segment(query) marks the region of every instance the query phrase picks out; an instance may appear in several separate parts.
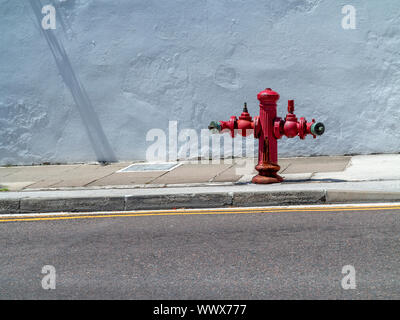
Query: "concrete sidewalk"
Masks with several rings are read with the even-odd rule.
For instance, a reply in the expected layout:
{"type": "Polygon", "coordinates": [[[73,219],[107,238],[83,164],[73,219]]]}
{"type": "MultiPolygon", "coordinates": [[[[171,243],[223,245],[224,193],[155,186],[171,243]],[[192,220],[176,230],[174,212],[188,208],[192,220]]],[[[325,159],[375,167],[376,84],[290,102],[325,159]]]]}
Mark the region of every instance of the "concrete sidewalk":
{"type": "MultiPolygon", "coordinates": [[[[77,188],[89,188],[94,189],[103,188],[113,188],[160,187],[182,185],[217,185],[221,183],[236,183],[249,182],[256,173],[255,169],[256,159],[226,159],[214,163],[210,161],[200,162],[176,162],[177,166],[171,170],[145,170],[153,168],[130,168],[137,171],[121,171],[134,163],[130,162],[120,162],[107,165],[93,164],[58,165],[0,167],[0,185],[11,191],[34,190],[57,190],[77,188]]],[[[309,158],[283,158],[278,161],[281,167],[280,174],[289,180],[309,180],[314,173],[343,172],[350,162],[351,157],[311,157],[309,158]]]]}
{"type": "Polygon", "coordinates": [[[283,183],[268,185],[254,185],[249,183],[255,173],[254,169],[255,159],[231,159],[218,164],[179,162],[170,169],[162,168],[155,171],[147,164],[143,163],[131,171],[133,167],[127,168],[133,163],[123,162],[104,166],[97,164],[54,165],[11,167],[0,167],[0,188],[6,188],[10,191],[0,192],[0,213],[48,212],[57,211],[93,211],[182,208],[271,205],[378,201],[400,201],[400,155],[382,155],[329,157],[286,158],[278,160],[281,167],[280,174],[286,179],[283,183]]]}

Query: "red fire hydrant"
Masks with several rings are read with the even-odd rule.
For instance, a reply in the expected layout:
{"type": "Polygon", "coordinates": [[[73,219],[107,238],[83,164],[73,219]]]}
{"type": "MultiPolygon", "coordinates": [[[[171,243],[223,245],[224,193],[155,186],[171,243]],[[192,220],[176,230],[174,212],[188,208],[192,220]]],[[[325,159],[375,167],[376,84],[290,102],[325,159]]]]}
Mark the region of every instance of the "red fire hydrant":
{"type": "Polygon", "coordinates": [[[277,102],[280,97],[278,93],[269,88],[258,93],[257,97],[260,102],[260,115],[253,118],[248,113],[246,102],[241,117],[232,116],[229,121],[210,122],[209,130],[216,130],[219,132],[228,128],[231,132],[231,136],[234,137],[238,129],[242,136],[246,136],[254,132],[254,137],[259,139],[258,163],[255,168],[260,173],[252,178],[252,183],[263,184],[282,182],[283,178],[276,173],[281,169],[278,163],[277,140],[284,136],[291,138],[298,136],[303,140],[307,134],[311,134],[313,138],[324,133],[325,129],[324,125],[320,122],[316,123],[314,119],[308,123],[303,116],[299,121],[294,113],[294,100],[288,100],[288,113],[284,120],[276,116],[277,114],[277,102]]]}

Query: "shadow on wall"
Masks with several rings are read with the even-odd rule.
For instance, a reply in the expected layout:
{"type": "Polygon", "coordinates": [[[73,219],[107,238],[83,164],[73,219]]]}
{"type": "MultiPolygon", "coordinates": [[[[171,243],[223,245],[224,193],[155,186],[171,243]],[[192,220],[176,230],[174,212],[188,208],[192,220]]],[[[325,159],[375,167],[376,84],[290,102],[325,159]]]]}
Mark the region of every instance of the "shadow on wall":
{"type": "Polygon", "coordinates": [[[70,61],[62,44],[56,37],[54,33],[51,29],[45,30],[41,27],[41,22],[43,17],[41,11],[43,6],[40,0],[30,0],[30,4],[37,19],[39,27],[49,46],[63,80],[69,89],[72,95],[86,130],[91,144],[96,155],[97,161],[102,162],[116,162],[117,160],[102,127],[98,117],[88,96],[83,86],[79,81],[74,71],[70,61]]]}

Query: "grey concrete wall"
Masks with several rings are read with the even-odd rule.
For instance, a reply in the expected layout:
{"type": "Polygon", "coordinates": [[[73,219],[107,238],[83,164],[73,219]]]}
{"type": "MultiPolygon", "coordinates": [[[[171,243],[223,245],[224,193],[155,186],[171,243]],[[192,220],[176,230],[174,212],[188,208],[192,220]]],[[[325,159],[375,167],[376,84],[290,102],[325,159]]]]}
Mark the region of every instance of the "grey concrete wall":
{"type": "Polygon", "coordinates": [[[227,120],[233,114],[240,115],[242,102],[247,101],[252,116],[258,113],[256,94],[268,86],[281,93],[278,115],[286,114],[286,100],[295,98],[297,115],[316,119],[326,124],[326,134],[318,139],[284,139],[279,143],[280,155],[335,155],[353,153],[400,152],[399,106],[400,64],[400,2],[396,0],[372,1],[286,0],[263,1],[257,0],[172,0],[168,1],[142,0],[55,0],[41,1],[42,5],[53,3],[57,11],[57,27],[49,41],[40,29],[32,5],[36,0],[0,0],[0,164],[24,164],[46,162],[71,162],[96,160],[99,152],[107,153],[103,139],[107,141],[117,160],[144,159],[146,150],[151,143],[146,141],[146,133],[152,128],[168,129],[168,120],[177,120],[180,128],[206,128],[210,120],[227,120]],[[356,30],[342,29],[342,6],[352,4],[356,10],[356,30]],[[48,41],[57,42],[65,52],[56,64],[48,41]],[[65,64],[65,56],[70,62],[70,70],[65,64]],[[74,82],[73,75],[81,82],[74,82]]]}

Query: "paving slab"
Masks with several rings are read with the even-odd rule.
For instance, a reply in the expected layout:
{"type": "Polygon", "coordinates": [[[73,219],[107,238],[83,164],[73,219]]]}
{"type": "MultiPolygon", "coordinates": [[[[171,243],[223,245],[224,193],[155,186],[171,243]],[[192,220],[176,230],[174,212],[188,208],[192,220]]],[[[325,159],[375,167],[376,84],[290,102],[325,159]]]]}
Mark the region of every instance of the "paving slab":
{"type": "Polygon", "coordinates": [[[17,173],[19,169],[16,167],[0,167],[0,181],[4,181],[4,179],[12,174],[17,173]]]}
{"type": "Polygon", "coordinates": [[[281,159],[278,161],[280,165],[287,160],[288,166],[282,170],[282,166],[280,172],[286,174],[308,173],[323,172],[337,172],[345,170],[351,159],[350,156],[325,157],[321,156],[322,157],[301,157],[297,158],[281,159]]]}
{"type": "Polygon", "coordinates": [[[291,174],[289,173],[287,174],[283,173],[279,174],[285,179],[285,183],[295,182],[304,181],[308,181],[312,179],[313,173],[295,173],[291,174]]]}
{"type": "Polygon", "coordinates": [[[9,190],[10,191],[19,191],[27,187],[28,187],[34,183],[33,181],[23,181],[19,182],[6,182],[0,186],[3,188],[5,188],[9,190]]]}
{"type": "MultiPolygon", "coordinates": [[[[294,158],[295,160],[289,158],[281,158],[283,159],[278,159],[278,163],[280,167],[279,174],[284,172],[293,162],[294,161],[296,161],[296,159],[300,159],[298,158],[294,158]]],[[[257,173],[255,169],[254,168],[254,173],[257,173]]],[[[256,162],[257,164],[257,161],[256,162]]]]}
{"type": "Polygon", "coordinates": [[[237,174],[237,165],[234,164],[217,174],[210,182],[236,182],[243,176],[237,174]]]}
{"type": "Polygon", "coordinates": [[[49,179],[44,179],[37,182],[34,182],[30,184],[25,186],[23,189],[35,189],[46,188],[50,188],[55,185],[62,182],[62,180],[60,179],[55,179],[51,178],[49,179]]]}
{"type": "Polygon", "coordinates": [[[69,172],[83,165],[43,165],[41,166],[21,166],[10,168],[4,168],[0,169],[0,172],[5,171],[13,172],[1,179],[1,183],[13,182],[36,181],[53,178],[65,173],[69,172]]]}
{"type": "Polygon", "coordinates": [[[125,167],[130,164],[124,163],[117,163],[119,164],[110,165],[86,164],[75,168],[71,171],[60,173],[57,177],[60,181],[56,183],[50,186],[54,188],[67,187],[83,187],[88,185],[100,179],[112,174],[116,171],[121,169],[125,167]]]}
{"type": "Polygon", "coordinates": [[[168,172],[166,171],[157,171],[155,172],[116,172],[110,175],[101,178],[87,185],[88,187],[95,186],[114,186],[121,185],[142,184],[146,184],[150,183],[157,178],[168,172]]]}
{"type": "Polygon", "coordinates": [[[400,180],[400,154],[381,154],[379,155],[363,155],[353,156],[350,162],[344,171],[327,173],[329,172],[322,172],[314,174],[312,178],[313,180],[324,179],[339,179],[349,181],[361,181],[384,180],[400,180]]]}
{"type": "Polygon", "coordinates": [[[18,166],[12,167],[0,167],[0,184],[7,186],[12,186],[15,190],[19,185],[21,189],[27,187],[34,188],[45,188],[55,186],[82,186],[92,181],[110,174],[130,164],[130,162],[121,162],[109,165],[93,164],[83,164],[61,165],[18,166]]]}
{"type": "Polygon", "coordinates": [[[155,179],[152,183],[159,184],[189,183],[195,183],[208,182],[215,178],[218,174],[223,172],[231,166],[231,164],[183,164],[175,169],[155,179]]]}

